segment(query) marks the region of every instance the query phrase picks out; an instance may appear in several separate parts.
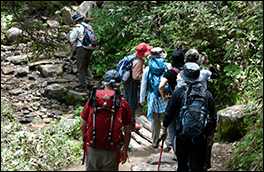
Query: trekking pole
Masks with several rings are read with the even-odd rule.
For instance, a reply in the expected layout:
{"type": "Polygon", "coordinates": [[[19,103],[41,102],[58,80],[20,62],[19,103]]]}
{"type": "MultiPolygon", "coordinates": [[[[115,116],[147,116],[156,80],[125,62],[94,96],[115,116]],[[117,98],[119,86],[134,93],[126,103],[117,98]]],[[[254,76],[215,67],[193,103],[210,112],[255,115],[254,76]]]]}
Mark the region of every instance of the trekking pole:
{"type": "Polygon", "coordinates": [[[159,143],[162,139],[162,142],[161,147],[159,160],[158,165],[158,170],[156,171],[159,171],[160,164],[161,160],[162,152],[165,139],[166,138],[163,139],[164,136],[158,139],[158,145],[159,143]]]}

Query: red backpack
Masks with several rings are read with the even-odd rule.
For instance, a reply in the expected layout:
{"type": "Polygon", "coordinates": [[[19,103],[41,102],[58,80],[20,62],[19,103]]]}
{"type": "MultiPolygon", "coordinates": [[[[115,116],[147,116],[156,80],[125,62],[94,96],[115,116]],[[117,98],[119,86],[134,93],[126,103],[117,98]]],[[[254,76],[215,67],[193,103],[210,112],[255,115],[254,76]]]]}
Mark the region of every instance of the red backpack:
{"type": "Polygon", "coordinates": [[[122,98],[118,90],[112,91],[114,90],[99,90],[97,91],[94,87],[91,97],[88,101],[89,105],[89,110],[88,119],[86,122],[87,128],[88,128],[85,134],[84,147],[85,153],[87,152],[86,147],[87,146],[99,149],[108,149],[115,150],[115,149],[119,150],[123,146],[124,142],[124,136],[121,129],[122,125],[122,111],[123,113],[122,98]]]}

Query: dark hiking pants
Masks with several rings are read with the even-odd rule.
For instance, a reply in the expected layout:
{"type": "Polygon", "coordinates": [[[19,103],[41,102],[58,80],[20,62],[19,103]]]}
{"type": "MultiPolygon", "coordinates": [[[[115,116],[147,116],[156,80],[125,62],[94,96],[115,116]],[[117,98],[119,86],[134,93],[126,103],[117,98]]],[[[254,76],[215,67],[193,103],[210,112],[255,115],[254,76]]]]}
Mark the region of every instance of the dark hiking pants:
{"type": "Polygon", "coordinates": [[[139,86],[139,82],[140,81],[131,79],[126,83],[124,83],[124,88],[125,92],[124,99],[130,104],[132,113],[133,123],[132,122],[131,126],[135,126],[135,122],[136,118],[135,116],[135,112],[137,108],[138,102],[138,94],[139,86]]]}
{"type": "Polygon", "coordinates": [[[82,47],[77,47],[77,58],[76,56],[77,61],[76,61],[78,73],[78,80],[82,87],[86,87],[87,85],[87,83],[85,82],[87,70],[89,65],[89,61],[90,62],[93,51],[94,50],[89,50],[82,47]]]}
{"type": "Polygon", "coordinates": [[[195,143],[183,141],[177,136],[176,143],[176,148],[177,146],[176,153],[178,162],[178,166],[177,171],[189,171],[189,169],[190,168],[191,171],[204,171],[204,167],[206,154],[207,140],[205,139],[200,139],[195,141],[195,143]],[[188,166],[188,161],[189,163],[189,167],[188,166]],[[190,158],[189,160],[187,159],[190,158]]]}

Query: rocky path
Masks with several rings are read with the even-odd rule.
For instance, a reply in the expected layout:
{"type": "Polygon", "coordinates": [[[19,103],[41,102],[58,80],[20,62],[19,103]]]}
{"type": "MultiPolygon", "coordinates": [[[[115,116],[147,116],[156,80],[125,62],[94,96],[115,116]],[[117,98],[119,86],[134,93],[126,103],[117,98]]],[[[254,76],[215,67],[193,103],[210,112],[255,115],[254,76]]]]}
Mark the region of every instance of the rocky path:
{"type": "MultiPolygon", "coordinates": [[[[20,49],[23,44],[17,48],[1,45],[1,104],[7,103],[11,104],[12,113],[11,114],[13,118],[29,127],[32,131],[49,126],[50,122],[54,119],[61,118],[63,114],[69,120],[73,119],[75,115],[76,102],[85,103],[85,100],[89,93],[76,92],[74,88],[78,87],[77,72],[75,61],[68,60],[66,54],[59,53],[51,59],[45,59],[45,57],[40,57],[39,61],[32,63],[28,62],[28,56],[21,54],[20,49]]],[[[132,136],[130,144],[129,161],[119,167],[121,171],[137,171],[141,170],[148,171],[156,171],[160,153],[160,148],[154,150],[151,145],[151,139],[150,124],[146,116],[142,111],[140,105],[136,113],[137,117],[137,122],[144,126],[137,132],[132,132],[132,136]]],[[[226,171],[225,164],[231,155],[233,150],[233,143],[215,143],[213,147],[212,155],[211,159],[212,163],[212,167],[209,171],[226,171]]],[[[169,153],[163,152],[160,171],[175,171],[176,165],[172,149],[169,153]]],[[[61,170],[63,171],[82,171],[86,167],[79,164],[61,170]]],[[[87,78],[91,87],[95,85],[100,88],[101,79],[87,78]]],[[[1,120],[6,120],[5,112],[10,109],[1,109],[1,120]]]]}

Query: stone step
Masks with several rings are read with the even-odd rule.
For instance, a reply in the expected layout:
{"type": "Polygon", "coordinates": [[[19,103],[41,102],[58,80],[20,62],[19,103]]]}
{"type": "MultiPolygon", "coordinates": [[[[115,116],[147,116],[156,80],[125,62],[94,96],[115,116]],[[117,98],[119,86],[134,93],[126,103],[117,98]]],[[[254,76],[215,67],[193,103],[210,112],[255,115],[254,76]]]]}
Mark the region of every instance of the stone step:
{"type": "Polygon", "coordinates": [[[130,140],[130,145],[129,143],[130,147],[129,145],[130,149],[134,150],[132,149],[139,149],[143,147],[132,138],[130,140]]]}
{"type": "Polygon", "coordinates": [[[148,130],[143,127],[136,133],[145,139],[149,142],[152,143],[152,133],[148,130]]]}
{"type": "Polygon", "coordinates": [[[151,144],[151,143],[147,141],[147,140],[136,133],[134,131],[133,133],[132,131],[131,136],[136,142],[142,146],[150,146],[151,144]]]}
{"type": "Polygon", "coordinates": [[[137,117],[136,121],[139,123],[145,128],[149,131],[151,132],[151,125],[147,118],[143,115],[142,115],[138,117],[137,117]]]}

